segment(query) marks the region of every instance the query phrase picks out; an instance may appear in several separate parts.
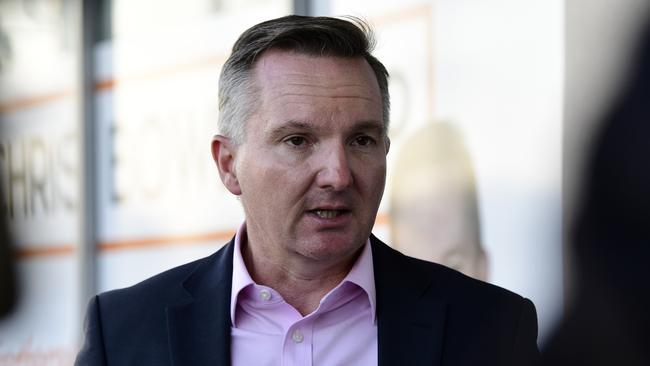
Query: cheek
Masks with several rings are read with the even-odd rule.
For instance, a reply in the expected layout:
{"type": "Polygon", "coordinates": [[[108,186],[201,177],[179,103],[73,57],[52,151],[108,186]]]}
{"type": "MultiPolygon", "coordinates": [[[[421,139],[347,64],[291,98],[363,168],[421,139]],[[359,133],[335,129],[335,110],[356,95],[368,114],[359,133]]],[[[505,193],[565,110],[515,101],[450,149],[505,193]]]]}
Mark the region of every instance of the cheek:
{"type": "Polygon", "coordinates": [[[384,191],[386,176],[386,168],[385,164],[377,163],[367,163],[364,165],[361,164],[356,170],[355,179],[363,192],[363,194],[369,196],[369,198],[376,198],[378,205],[384,191]]]}
{"type": "Polygon", "coordinates": [[[291,199],[286,196],[294,196],[299,194],[304,191],[303,185],[308,181],[307,177],[309,170],[304,164],[300,165],[286,162],[276,158],[272,153],[257,154],[256,159],[251,159],[242,162],[242,169],[245,173],[241,174],[240,183],[242,187],[243,196],[247,196],[252,204],[263,202],[272,205],[276,205],[288,204],[291,199]]]}

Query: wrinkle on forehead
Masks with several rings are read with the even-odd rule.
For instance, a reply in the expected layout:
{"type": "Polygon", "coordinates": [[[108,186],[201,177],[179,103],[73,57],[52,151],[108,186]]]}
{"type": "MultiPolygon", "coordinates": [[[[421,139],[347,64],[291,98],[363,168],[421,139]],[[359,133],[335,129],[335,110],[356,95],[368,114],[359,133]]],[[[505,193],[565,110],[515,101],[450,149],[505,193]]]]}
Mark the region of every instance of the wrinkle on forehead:
{"type": "MultiPolygon", "coordinates": [[[[353,92],[357,91],[361,94],[368,94],[368,85],[364,83],[341,83],[337,84],[332,82],[331,78],[326,75],[303,75],[305,76],[296,74],[294,75],[288,75],[283,78],[282,83],[285,86],[291,86],[297,88],[297,90],[306,89],[311,89],[313,88],[322,90],[326,92],[335,92],[340,90],[355,95],[350,95],[350,97],[358,96],[353,92]]],[[[304,95],[310,95],[315,96],[312,94],[307,93],[304,95]]],[[[271,83],[272,84],[277,83],[277,80],[271,83]]]]}
{"type": "MultiPolygon", "coordinates": [[[[360,99],[372,102],[374,101],[374,98],[369,97],[360,95],[352,95],[354,94],[347,95],[343,95],[339,94],[335,95],[321,94],[297,93],[280,93],[275,97],[293,97],[291,96],[300,97],[319,97],[337,99],[360,99]]],[[[294,103],[300,103],[299,101],[294,103]]]]}
{"type": "Polygon", "coordinates": [[[292,86],[299,88],[317,88],[325,90],[332,90],[350,88],[358,88],[376,95],[380,96],[379,86],[372,69],[364,58],[347,58],[326,56],[318,57],[291,52],[271,50],[265,53],[258,61],[255,67],[256,76],[263,84],[270,88],[292,86]],[[340,78],[331,78],[332,74],[345,77],[343,83],[340,78]]]}
{"type": "Polygon", "coordinates": [[[269,81],[273,81],[277,82],[281,80],[282,83],[299,87],[303,86],[308,87],[318,86],[327,89],[333,89],[351,87],[367,87],[366,80],[354,80],[354,78],[360,79],[356,72],[351,72],[353,68],[358,72],[358,65],[350,65],[350,67],[338,67],[333,70],[325,70],[321,71],[315,70],[308,73],[306,69],[305,72],[288,72],[286,70],[275,70],[276,72],[269,73],[268,77],[269,81]],[[343,82],[333,80],[330,75],[335,72],[344,75],[349,74],[350,77],[343,82]]]}
{"type": "Polygon", "coordinates": [[[268,96],[273,99],[278,99],[287,98],[291,101],[299,103],[301,98],[311,98],[309,97],[336,99],[358,99],[373,103],[380,101],[380,96],[378,92],[376,93],[365,84],[359,83],[351,83],[337,84],[331,81],[331,79],[325,76],[321,77],[306,76],[311,79],[307,82],[303,79],[299,81],[295,81],[288,77],[280,79],[267,80],[265,87],[269,93],[268,96]]]}

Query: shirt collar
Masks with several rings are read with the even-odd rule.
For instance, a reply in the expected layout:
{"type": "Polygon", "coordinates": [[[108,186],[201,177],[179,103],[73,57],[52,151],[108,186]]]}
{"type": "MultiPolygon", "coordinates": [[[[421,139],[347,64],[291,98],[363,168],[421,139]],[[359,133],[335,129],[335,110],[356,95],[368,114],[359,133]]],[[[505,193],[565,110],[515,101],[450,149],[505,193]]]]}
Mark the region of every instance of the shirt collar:
{"type": "MultiPolygon", "coordinates": [[[[371,309],[371,315],[374,323],[376,320],[376,296],[373,260],[371,247],[369,238],[367,239],[361,254],[358,258],[348,274],[341,283],[349,282],[357,285],[367,294],[371,309]]],[[[235,236],[233,260],[233,271],[231,293],[230,313],[231,319],[231,324],[235,325],[235,313],[239,294],[244,288],[255,284],[246,267],[241,252],[241,244],[246,234],[246,223],[244,222],[238,230],[235,236]]]]}
{"type": "Polygon", "coordinates": [[[373,261],[371,244],[369,239],[367,239],[361,254],[357,259],[347,276],[343,279],[342,283],[349,282],[353,283],[360,287],[367,294],[371,309],[371,318],[375,323],[376,319],[376,298],[375,281],[373,261]]]}
{"type": "Polygon", "coordinates": [[[237,303],[239,293],[245,288],[250,285],[255,285],[245,265],[241,252],[241,242],[246,234],[246,223],[244,222],[238,230],[235,236],[235,246],[233,256],[233,270],[231,294],[230,312],[231,320],[231,324],[235,325],[235,314],[237,303]]]}

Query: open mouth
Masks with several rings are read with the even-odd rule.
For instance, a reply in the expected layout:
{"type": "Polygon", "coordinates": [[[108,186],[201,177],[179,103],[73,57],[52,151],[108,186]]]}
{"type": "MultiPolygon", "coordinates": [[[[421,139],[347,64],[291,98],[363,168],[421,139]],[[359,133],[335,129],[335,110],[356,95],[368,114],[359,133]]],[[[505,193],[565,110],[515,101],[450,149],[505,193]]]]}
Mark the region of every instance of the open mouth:
{"type": "Polygon", "coordinates": [[[327,219],[332,219],[337,217],[347,212],[347,210],[334,210],[319,209],[310,211],[320,218],[327,219]]]}

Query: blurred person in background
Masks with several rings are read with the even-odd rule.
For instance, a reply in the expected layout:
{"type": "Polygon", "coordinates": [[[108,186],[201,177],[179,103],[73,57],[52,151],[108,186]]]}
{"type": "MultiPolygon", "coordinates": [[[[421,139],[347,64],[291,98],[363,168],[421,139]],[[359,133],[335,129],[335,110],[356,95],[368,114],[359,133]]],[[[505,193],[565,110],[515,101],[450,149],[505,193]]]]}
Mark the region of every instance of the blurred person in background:
{"type": "Polygon", "coordinates": [[[481,244],[479,215],[475,181],[471,159],[459,131],[454,125],[444,122],[428,123],[407,139],[399,152],[394,166],[390,197],[390,232],[393,246],[407,255],[441,264],[483,281],[487,281],[487,256],[481,244]]]}
{"type": "Polygon", "coordinates": [[[625,87],[603,120],[591,150],[580,209],[574,223],[571,238],[575,270],[576,296],[566,316],[545,347],[544,365],[650,365],[650,255],[650,27],[646,27],[646,31],[625,87]]]}
{"type": "Polygon", "coordinates": [[[88,307],[84,344],[75,363],[79,365],[400,365],[530,365],[538,359],[536,311],[531,301],[508,291],[468,277],[440,265],[411,258],[392,249],[371,234],[385,185],[389,102],[387,69],[371,54],[373,43],[369,27],[358,19],[290,16],[259,23],[241,34],[223,68],[219,84],[220,92],[219,134],[213,138],[212,153],[224,186],[241,200],[246,219],[231,242],[211,256],[162,273],[132,287],[93,296],[88,307]]]}

